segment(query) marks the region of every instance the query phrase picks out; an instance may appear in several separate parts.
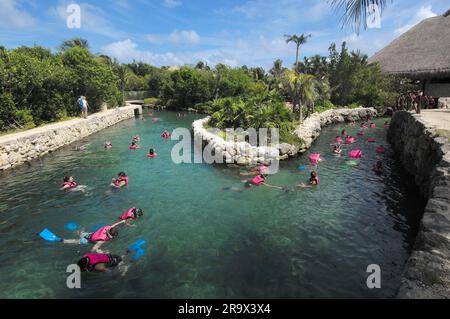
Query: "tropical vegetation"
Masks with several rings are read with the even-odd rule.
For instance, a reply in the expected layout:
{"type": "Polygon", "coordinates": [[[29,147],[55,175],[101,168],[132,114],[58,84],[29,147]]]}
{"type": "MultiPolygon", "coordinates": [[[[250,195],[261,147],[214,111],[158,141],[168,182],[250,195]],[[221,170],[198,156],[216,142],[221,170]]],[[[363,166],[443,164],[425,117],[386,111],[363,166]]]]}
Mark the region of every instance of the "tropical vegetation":
{"type": "Polygon", "coordinates": [[[308,39],[309,35],[286,35],[286,41],[296,43],[295,62],[292,68],[284,66],[280,59],[275,60],[271,69],[265,70],[261,67],[232,67],[222,64],[211,66],[202,61],[193,66],[171,67],[158,67],[136,61],[124,65],[107,56],[90,53],[88,41],[78,38],[65,41],[56,53],[40,46],[11,49],[0,48],[0,131],[15,128],[28,128],[78,115],[79,109],[76,102],[80,95],[85,95],[90,103],[90,111],[97,111],[104,102],[110,107],[122,106],[124,99],[142,91],[147,102],[170,110],[189,109],[212,115],[211,124],[220,128],[229,127],[277,127],[287,132],[312,113],[340,106],[350,106],[385,107],[393,105],[400,88],[398,79],[383,73],[378,65],[368,64],[367,56],[359,52],[349,51],[344,41],[339,49],[332,43],[327,56],[316,55],[299,60],[299,49],[308,39]]]}

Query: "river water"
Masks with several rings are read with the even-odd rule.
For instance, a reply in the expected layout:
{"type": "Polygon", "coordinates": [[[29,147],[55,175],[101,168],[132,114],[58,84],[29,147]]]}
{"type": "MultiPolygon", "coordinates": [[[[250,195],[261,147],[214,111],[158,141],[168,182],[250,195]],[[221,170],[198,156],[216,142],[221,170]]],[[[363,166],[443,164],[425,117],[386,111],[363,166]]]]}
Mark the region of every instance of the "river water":
{"type": "MultiPolygon", "coordinates": [[[[360,148],[365,154],[356,167],[347,165],[348,156],[336,157],[330,152],[330,144],[345,125],[327,127],[308,153],[296,159],[282,162],[279,173],[269,178],[269,184],[284,186],[285,191],[260,186],[244,190],[239,168],[202,164],[174,164],[170,153],[175,141],[165,141],[160,138],[161,131],[182,127],[189,128],[198,115],[178,117],[176,113],[155,112],[159,119],[155,124],[148,116],[127,120],[23,166],[0,174],[0,298],[335,298],[389,298],[394,296],[400,282],[400,276],[416,235],[424,204],[412,180],[406,176],[385,139],[382,119],[376,120],[380,128],[367,130],[367,137],[359,138],[354,148],[360,148]],[[146,254],[137,262],[132,264],[123,278],[118,271],[100,274],[82,274],[82,289],[68,289],[66,285],[66,268],[89,250],[90,246],[74,246],[45,242],[36,235],[46,226],[62,238],[76,238],[63,227],[69,222],[75,222],[88,229],[99,223],[112,223],[123,211],[132,206],[141,207],[146,215],[133,226],[122,228],[118,239],[104,245],[105,249],[114,254],[122,254],[131,243],[142,238],[146,240],[146,254]],[[301,172],[297,167],[308,164],[307,155],[312,152],[320,152],[324,160],[317,169],[321,183],[316,189],[302,189],[294,186],[308,180],[310,167],[301,172]],[[381,266],[381,289],[369,289],[366,284],[367,268],[371,263],[381,266]],[[74,175],[77,182],[86,186],[85,192],[64,192],[59,189],[63,175],[74,175]],[[125,171],[130,179],[129,188],[113,191],[108,184],[119,171],[125,171]],[[134,134],[140,134],[142,149],[133,152],[127,148],[134,134]],[[377,176],[370,168],[379,158],[385,162],[385,173],[377,176]],[[145,156],[149,147],[154,147],[159,155],[155,160],[145,156]],[[374,150],[377,144],[386,145],[387,153],[379,156],[374,150]],[[379,143],[374,145],[365,143],[368,136],[376,137],[379,143]],[[113,149],[108,151],[103,148],[103,142],[112,140],[113,149]],[[84,151],[75,151],[73,146],[89,144],[84,151]]],[[[348,133],[356,135],[357,129],[347,126],[348,133]]]]}

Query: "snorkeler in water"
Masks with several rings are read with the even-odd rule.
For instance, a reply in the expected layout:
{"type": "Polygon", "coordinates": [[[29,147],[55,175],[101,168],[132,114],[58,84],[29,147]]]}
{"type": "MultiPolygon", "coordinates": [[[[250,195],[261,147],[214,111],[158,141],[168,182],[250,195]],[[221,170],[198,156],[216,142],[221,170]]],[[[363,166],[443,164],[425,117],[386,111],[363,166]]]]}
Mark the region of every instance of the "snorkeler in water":
{"type": "Polygon", "coordinates": [[[94,244],[92,251],[99,253],[104,253],[99,248],[106,242],[117,237],[119,232],[118,230],[118,226],[126,222],[126,220],[122,220],[110,226],[104,226],[95,231],[90,233],[82,231],[79,231],[78,234],[81,237],[78,239],[61,239],[61,242],[65,244],[78,244],[83,245],[91,243],[94,244]]]}

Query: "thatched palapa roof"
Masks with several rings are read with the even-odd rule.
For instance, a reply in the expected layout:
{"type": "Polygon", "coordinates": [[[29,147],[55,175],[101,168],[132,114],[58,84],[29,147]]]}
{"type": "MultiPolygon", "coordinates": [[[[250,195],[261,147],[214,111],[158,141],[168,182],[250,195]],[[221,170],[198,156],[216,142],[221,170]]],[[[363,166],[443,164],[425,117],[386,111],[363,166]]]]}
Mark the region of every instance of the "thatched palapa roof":
{"type": "Polygon", "coordinates": [[[434,77],[435,78],[450,77],[450,9],[443,15],[425,19],[393,41],[386,47],[369,59],[369,63],[378,62],[384,71],[388,73],[401,75],[418,79],[434,77]]]}

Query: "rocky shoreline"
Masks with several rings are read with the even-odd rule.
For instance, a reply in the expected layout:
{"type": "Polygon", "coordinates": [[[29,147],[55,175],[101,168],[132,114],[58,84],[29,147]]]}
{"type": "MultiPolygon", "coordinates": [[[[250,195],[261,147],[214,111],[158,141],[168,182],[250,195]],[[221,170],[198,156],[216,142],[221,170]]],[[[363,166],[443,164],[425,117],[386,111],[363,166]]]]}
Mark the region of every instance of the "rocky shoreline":
{"type": "Polygon", "coordinates": [[[123,107],[113,109],[93,114],[87,119],[77,119],[51,124],[22,132],[10,134],[0,137],[0,171],[12,168],[54,151],[63,146],[74,142],[103,129],[111,126],[121,121],[132,117],[136,114],[142,114],[142,110],[141,106],[133,105],[128,105],[123,107]]]}
{"type": "Polygon", "coordinates": [[[388,135],[388,140],[393,146],[407,172],[414,176],[415,181],[424,197],[428,200],[416,239],[412,254],[406,264],[397,298],[450,298],[450,141],[448,137],[439,135],[438,130],[425,121],[418,115],[403,111],[394,113],[388,135]]]}
{"type": "Polygon", "coordinates": [[[247,142],[235,142],[226,140],[213,132],[204,127],[209,122],[209,117],[204,118],[193,122],[192,127],[194,132],[194,136],[202,139],[214,152],[223,158],[224,163],[229,164],[234,164],[246,166],[270,162],[272,160],[283,160],[305,152],[309,149],[320,134],[323,127],[334,124],[355,121],[366,120],[368,116],[373,117],[377,116],[377,111],[373,108],[359,108],[353,109],[344,108],[328,110],[322,113],[314,113],[298,126],[293,133],[305,142],[302,147],[297,146],[285,143],[281,143],[273,146],[253,146],[247,142]]]}

